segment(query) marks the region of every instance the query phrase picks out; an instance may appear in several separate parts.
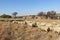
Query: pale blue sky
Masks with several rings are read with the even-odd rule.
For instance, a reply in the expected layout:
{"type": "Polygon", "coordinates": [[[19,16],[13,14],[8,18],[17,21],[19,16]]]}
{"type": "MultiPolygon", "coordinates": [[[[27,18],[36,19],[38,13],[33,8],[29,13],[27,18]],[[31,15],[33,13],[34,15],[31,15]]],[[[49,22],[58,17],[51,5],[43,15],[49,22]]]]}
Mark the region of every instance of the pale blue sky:
{"type": "Polygon", "coordinates": [[[10,15],[14,12],[18,12],[18,15],[31,15],[36,14],[41,11],[48,12],[46,11],[54,10],[58,12],[60,12],[60,0],[0,0],[0,14],[1,14],[5,13],[10,15]]]}

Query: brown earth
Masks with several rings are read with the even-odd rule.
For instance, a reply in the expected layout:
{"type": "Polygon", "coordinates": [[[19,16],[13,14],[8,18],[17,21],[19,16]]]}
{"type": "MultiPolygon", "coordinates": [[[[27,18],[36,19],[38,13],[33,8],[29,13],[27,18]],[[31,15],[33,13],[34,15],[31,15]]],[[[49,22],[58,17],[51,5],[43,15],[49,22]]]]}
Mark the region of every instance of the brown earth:
{"type": "Polygon", "coordinates": [[[8,22],[9,23],[5,22],[0,22],[0,40],[60,40],[60,35],[59,34],[52,31],[48,32],[43,31],[41,30],[37,27],[32,27],[22,24],[24,25],[18,24],[15,23],[15,24],[8,22]]]}

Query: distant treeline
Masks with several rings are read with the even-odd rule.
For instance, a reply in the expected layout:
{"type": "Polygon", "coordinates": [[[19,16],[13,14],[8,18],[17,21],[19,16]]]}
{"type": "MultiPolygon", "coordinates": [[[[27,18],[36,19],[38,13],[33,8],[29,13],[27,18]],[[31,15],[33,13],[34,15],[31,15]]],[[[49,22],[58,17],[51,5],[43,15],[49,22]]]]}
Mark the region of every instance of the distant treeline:
{"type": "Polygon", "coordinates": [[[0,15],[0,18],[16,18],[16,16],[18,13],[17,12],[13,12],[12,15],[10,15],[4,14],[0,15]]]}
{"type": "Polygon", "coordinates": [[[39,12],[38,15],[38,16],[42,16],[46,18],[47,20],[47,18],[54,19],[60,19],[60,14],[58,13],[55,12],[57,11],[49,11],[47,13],[43,12],[39,12]]]}
{"type": "MultiPolygon", "coordinates": [[[[50,18],[51,19],[60,19],[60,14],[56,13],[56,11],[49,11],[47,12],[40,12],[36,14],[38,15],[32,15],[32,17],[38,16],[42,17],[41,16],[46,18],[46,19],[50,18]]],[[[12,15],[3,14],[1,16],[0,14],[0,18],[22,18],[24,16],[16,16],[18,13],[17,12],[13,12],[12,15]]]]}

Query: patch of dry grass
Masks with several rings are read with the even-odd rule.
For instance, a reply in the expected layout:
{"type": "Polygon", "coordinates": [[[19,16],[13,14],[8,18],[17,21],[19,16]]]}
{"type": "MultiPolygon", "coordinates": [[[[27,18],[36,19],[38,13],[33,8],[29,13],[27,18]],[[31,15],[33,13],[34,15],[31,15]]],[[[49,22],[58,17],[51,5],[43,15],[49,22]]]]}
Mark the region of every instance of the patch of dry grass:
{"type": "MultiPolygon", "coordinates": [[[[0,40],[55,40],[60,39],[60,35],[59,35],[56,33],[52,31],[53,32],[49,32],[41,31],[39,28],[35,27],[31,27],[23,24],[19,24],[8,22],[0,22],[0,40]]],[[[54,21],[58,23],[60,23],[59,21],[60,21],[60,20],[46,20],[44,19],[45,20],[40,20],[39,21],[42,21],[43,23],[43,21],[48,23],[52,23],[54,21]]],[[[34,21],[38,21],[38,20],[36,20],[34,21]]]]}

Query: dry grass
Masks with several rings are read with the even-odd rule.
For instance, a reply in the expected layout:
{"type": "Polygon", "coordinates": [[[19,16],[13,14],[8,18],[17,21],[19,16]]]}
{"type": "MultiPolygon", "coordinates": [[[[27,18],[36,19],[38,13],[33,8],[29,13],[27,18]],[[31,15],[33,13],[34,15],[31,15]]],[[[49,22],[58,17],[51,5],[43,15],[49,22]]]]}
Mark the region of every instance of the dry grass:
{"type": "MultiPolygon", "coordinates": [[[[0,22],[0,40],[60,40],[60,35],[59,35],[56,33],[52,31],[48,32],[42,31],[38,28],[36,27],[31,27],[23,24],[19,24],[8,22],[0,22]]],[[[46,19],[47,20],[43,19],[45,20],[34,20],[37,21],[43,21],[41,22],[45,21],[44,22],[52,23],[54,21],[58,23],[60,23],[59,21],[60,21],[60,20],[54,20],[46,19]]]]}

